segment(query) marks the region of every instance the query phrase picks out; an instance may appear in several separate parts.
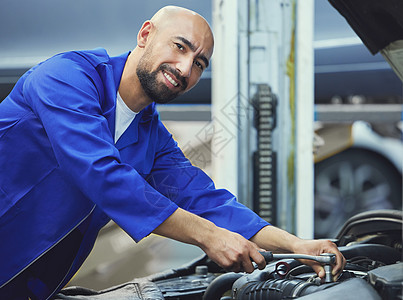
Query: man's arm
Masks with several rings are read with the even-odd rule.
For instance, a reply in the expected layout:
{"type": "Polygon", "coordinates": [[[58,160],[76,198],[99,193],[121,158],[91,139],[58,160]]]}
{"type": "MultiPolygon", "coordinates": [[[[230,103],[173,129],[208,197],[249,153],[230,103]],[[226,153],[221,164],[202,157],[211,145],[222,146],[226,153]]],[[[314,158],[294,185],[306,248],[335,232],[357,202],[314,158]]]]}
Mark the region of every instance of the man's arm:
{"type": "MultiPolygon", "coordinates": [[[[199,246],[208,256],[221,266],[228,270],[249,272],[253,271],[251,259],[257,263],[260,269],[265,265],[263,258],[257,251],[263,249],[275,252],[290,253],[303,253],[308,254],[328,252],[336,253],[338,257],[335,271],[341,270],[344,264],[340,254],[333,243],[321,241],[304,241],[280,229],[270,226],[249,209],[236,202],[235,197],[225,190],[216,190],[210,178],[200,170],[192,166],[179,149],[173,142],[172,137],[159,152],[155,160],[154,170],[148,179],[152,186],[176,203],[180,208],[164,222],[153,232],[179,241],[199,246]]],[[[315,271],[322,277],[322,267],[314,265],[315,271]]],[[[166,137],[168,133],[165,128],[161,127],[161,135],[166,137]]]]}
{"type": "MultiPolygon", "coordinates": [[[[237,272],[242,271],[250,273],[255,269],[250,261],[256,262],[260,270],[265,266],[264,258],[257,252],[264,249],[279,253],[296,253],[314,255],[319,255],[322,253],[332,253],[336,254],[336,264],[333,269],[333,275],[336,276],[341,272],[345,264],[345,259],[338,250],[335,244],[326,240],[304,240],[273,226],[267,226],[262,229],[249,241],[238,234],[216,226],[211,222],[198,216],[178,208],[173,214],[154,230],[154,233],[186,243],[195,245],[201,248],[209,257],[226,270],[237,272]]],[[[309,261],[303,261],[304,263],[309,264],[320,277],[324,278],[325,274],[322,266],[316,263],[309,261]]]]}

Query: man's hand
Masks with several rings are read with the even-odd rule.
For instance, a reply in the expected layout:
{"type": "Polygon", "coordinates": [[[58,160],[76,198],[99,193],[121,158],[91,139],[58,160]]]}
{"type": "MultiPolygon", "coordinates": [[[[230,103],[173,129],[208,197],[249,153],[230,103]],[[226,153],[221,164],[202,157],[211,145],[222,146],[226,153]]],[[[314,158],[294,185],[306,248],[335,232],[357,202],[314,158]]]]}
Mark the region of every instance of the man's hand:
{"type": "MultiPolygon", "coordinates": [[[[336,260],[335,264],[332,269],[332,274],[335,280],[336,280],[345,267],[346,261],[342,254],[339,251],[336,245],[332,242],[328,240],[301,240],[295,244],[294,250],[296,254],[297,253],[312,255],[319,255],[323,253],[332,253],[336,255],[336,260]]],[[[301,262],[308,265],[312,267],[315,272],[317,273],[320,278],[325,278],[325,271],[322,265],[316,262],[309,260],[301,260],[301,262]]]]}
{"type": "Polygon", "coordinates": [[[254,268],[252,264],[252,259],[261,270],[267,265],[263,257],[258,251],[261,250],[257,245],[238,234],[216,226],[211,222],[198,216],[179,208],[159,226],[154,231],[154,233],[186,243],[195,245],[199,247],[214,261],[220,266],[229,271],[238,272],[253,272],[254,268]]]}
{"type": "Polygon", "coordinates": [[[254,267],[252,261],[256,263],[259,269],[262,269],[267,265],[263,257],[259,252],[261,249],[254,243],[249,241],[240,235],[229,231],[225,229],[217,227],[214,234],[209,242],[205,243],[207,247],[201,247],[211,259],[228,271],[237,272],[245,272],[250,273],[254,271],[254,267]]]}
{"type": "MultiPolygon", "coordinates": [[[[266,226],[257,233],[251,240],[261,247],[277,253],[290,253],[312,255],[316,256],[325,253],[332,253],[336,255],[336,261],[334,266],[333,264],[332,273],[335,279],[337,278],[344,268],[346,261],[334,243],[328,240],[303,240],[276,227],[272,226],[266,226]]],[[[312,267],[320,278],[325,278],[325,273],[324,268],[317,262],[309,260],[302,260],[302,262],[312,267]]]]}

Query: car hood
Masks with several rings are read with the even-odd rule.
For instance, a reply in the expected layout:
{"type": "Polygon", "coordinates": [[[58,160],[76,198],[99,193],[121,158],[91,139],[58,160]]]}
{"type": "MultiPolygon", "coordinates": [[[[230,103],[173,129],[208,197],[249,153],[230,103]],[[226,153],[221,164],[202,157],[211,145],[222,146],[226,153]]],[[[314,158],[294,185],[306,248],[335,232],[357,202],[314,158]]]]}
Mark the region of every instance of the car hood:
{"type": "Polygon", "coordinates": [[[373,55],[380,52],[401,80],[403,81],[403,1],[399,0],[353,0],[328,0],[331,4],[346,20],[365,45],[373,55]]]}

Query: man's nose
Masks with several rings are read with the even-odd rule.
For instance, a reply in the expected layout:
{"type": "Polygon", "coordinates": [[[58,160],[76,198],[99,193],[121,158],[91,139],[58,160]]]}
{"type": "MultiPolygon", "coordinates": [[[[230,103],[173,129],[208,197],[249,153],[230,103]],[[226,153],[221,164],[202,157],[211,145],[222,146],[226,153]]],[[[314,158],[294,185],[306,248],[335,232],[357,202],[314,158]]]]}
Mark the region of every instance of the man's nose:
{"type": "Polygon", "coordinates": [[[186,78],[190,77],[193,65],[193,58],[185,57],[184,56],[177,64],[177,70],[180,72],[181,76],[186,78]]]}

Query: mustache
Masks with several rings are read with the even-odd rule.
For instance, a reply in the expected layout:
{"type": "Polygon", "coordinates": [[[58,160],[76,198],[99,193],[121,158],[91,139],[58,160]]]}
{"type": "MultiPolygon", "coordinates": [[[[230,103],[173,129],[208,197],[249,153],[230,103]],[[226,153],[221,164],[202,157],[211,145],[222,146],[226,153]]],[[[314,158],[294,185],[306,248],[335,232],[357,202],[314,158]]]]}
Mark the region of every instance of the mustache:
{"type": "Polygon", "coordinates": [[[176,79],[180,81],[182,89],[184,90],[187,88],[187,84],[186,79],[182,76],[180,75],[178,71],[167,64],[166,65],[165,63],[160,65],[157,71],[167,71],[174,75],[176,78],[176,79]]]}

